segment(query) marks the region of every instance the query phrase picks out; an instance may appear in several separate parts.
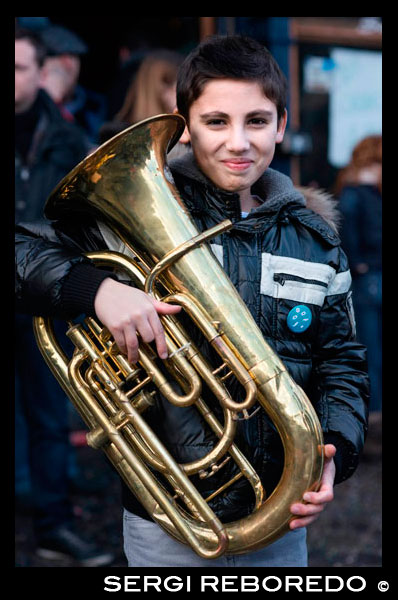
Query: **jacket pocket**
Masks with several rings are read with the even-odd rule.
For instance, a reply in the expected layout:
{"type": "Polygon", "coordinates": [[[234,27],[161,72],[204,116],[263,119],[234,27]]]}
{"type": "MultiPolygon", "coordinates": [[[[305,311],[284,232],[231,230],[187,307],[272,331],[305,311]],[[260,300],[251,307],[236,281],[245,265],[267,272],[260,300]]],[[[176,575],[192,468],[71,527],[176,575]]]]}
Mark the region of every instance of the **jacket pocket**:
{"type": "Polygon", "coordinates": [[[290,300],[299,304],[307,304],[319,306],[323,305],[328,286],[326,282],[319,280],[306,278],[299,276],[280,272],[282,273],[274,273],[273,280],[276,284],[275,291],[275,297],[278,299],[290,300]]]}
{"type": "MultiPolygon", "coordinates": [[[[328,283],[319,279],[312,279],[287,273],[279,272],[273,274],[274,290],[274,313],[273,317],[274,329],[273,333],[276,339],[283,340],[289,343],[294,340],[301,345],[305,345],[312,342],[317,330],[318,319],[321,308],[324,303],[328,288],[328,283]],[[296,331],[291,329],[288,325],[288,319],[290,311],[301,305],[306,306],[311,313],[309,327],[303,331],[296,331]]],[[[308,348],[302,347],[300,351],[307,357],[308,348]]]]}

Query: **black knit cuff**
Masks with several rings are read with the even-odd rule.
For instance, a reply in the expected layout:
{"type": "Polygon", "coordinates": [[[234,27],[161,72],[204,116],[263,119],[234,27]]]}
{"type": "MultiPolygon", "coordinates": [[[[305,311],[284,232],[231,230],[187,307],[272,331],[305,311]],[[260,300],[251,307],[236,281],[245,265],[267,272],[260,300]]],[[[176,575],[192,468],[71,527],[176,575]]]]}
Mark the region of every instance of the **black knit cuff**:
{"type": "Polygon", "coordinates": [[[92,265],[87,263],[79,263],[72,268],[63,285],[62,300],[63,307],[65,311],[76,316],[80,314],[84,314],[95,317],[94,300],[99,287],[105,278],[111,278],[117,280],[116,275],[112,272],[96,268],[92,265]]]}
{"type": "Polygon", "coordinates": [[[350,452],[348,447],[342,436],[335,432],[328,432],[324,434],[324,440],[325,444],[333,444],[336,448],[336,453],[334,457],[334,461],[336,469],[335,479],[334,483],[337,484],[346,479],[345,473],[348,462],[350,462],[350,452]]]}

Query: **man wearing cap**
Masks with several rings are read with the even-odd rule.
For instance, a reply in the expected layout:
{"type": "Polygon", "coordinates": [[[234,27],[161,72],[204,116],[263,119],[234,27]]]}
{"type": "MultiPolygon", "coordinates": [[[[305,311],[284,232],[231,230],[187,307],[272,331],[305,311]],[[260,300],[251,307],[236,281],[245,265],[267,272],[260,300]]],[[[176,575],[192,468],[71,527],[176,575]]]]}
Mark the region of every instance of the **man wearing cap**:
{"type": "Polygon", "coordinates": [[[42,218],[42,209],[47,196],[64,175],[86,156],[89,146],[82,131],[78,127],[65,123],[58,109],[46,91],[42,89],[42,67],[45,60],[45,49],[34,33],[20,30],[16,32],[15,95],[16,172],[16,221],[42,218]]]}
{"type": "Polygon", "coordinates": [[[42,74],[42,86],[48,93],[60,109],[62,114],[66,120],[76,123],[83,128],[91,144],[97,144],[98,130],[106,118],[106,102],[104,96],[86,88],[79,84],[79,79],[81,67],[81,56],[87,53],[88,47],[79,36],[65,27],[51,24],[41,31],[41,38],[47,49],[47,56],[44,62],[42,74]]]}

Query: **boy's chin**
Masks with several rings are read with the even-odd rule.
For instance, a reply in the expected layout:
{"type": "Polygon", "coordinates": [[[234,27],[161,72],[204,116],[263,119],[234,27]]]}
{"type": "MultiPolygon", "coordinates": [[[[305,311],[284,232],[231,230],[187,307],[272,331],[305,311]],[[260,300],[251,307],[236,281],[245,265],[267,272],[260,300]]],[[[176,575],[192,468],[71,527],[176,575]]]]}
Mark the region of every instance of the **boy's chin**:
{"type": "Polygon", "coordinates": [[[250,191],[252,185],[256,183],[261,175],[257,175],[259,176],[248,178],[241,178],[237,177],[230,181],[224,181],[221,186],[217,186],[227,192],[240,194],[246,191],[250,191]]]}

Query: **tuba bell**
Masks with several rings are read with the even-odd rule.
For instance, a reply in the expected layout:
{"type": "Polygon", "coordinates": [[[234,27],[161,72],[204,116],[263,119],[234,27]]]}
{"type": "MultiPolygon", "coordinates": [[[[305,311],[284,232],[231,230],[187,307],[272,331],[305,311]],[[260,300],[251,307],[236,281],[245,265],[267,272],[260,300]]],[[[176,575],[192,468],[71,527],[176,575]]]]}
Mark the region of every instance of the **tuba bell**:
{"type": "Polygon", "coordinates": [[[111,250],[86,254],[96,265],[109,267],[128,276],[133,285],[163,301],[181,305],[185,314],[219,357],[219,364],[211,365],[201,354],[177,317],[161,316],[170,357],[164,362],[171,379],[166,378],[150,345],[140,342],[138,364],[130,365],[106,329],[92,317],[69,323],[68,335],[75,347],[72,358],[67,357],[54,334],[51,319],[38,316],[32,319],[37,342],[45,360],[88,428],[87,443],[94,448],[103,450],[129,488],[156,522],[175,539],[190,545],[198,555],[210,559],[225,554],[242,554],[262,548],[285,534],[293,517],[289,510],[291,504],[302,499],[305,490],[318,490],[323,468],[323,436],[315,411],[302,389],[295,383],[278,357],[265,341],[249,311],[212,252],[209,241],[231,227],[231,221],[225,221],[200,234],[169,175],[165,153],[178,141],[186,122],[178,115],[159,115],[128,128],[101,146],[73,169],[58,185],[47,200],[44,214],[51,219],[67,214],[89,213],[105,226],[116,242],[111,250]],[[208,454],[190,463],[179,465],[145,421],[145,412],[153,403],[158,392],[176,407],[195,406],[217,441],[208,454]],[[278,432],[284,448],[284,467],[280,481],[270,496],[266,498],[259,476],[234,441],[238,418],[248,418],[258,409],[265,410],[278,432]],[[254,507],[250,515],[234,522],[222,523],[209,505],[209,501],[243,477],[247,479],[253,489],[254,507]],[[239,473],[209,497],[204,498],[191,481],[192,476],[207,477],[222,467],[228,459],[234,461],[239,473]],[[201,396],[203,381],[220,405],[221,420],[201,396]],[[232,398],[224,381],[233,376],[242,387],[242,402],[232,398]]]}

